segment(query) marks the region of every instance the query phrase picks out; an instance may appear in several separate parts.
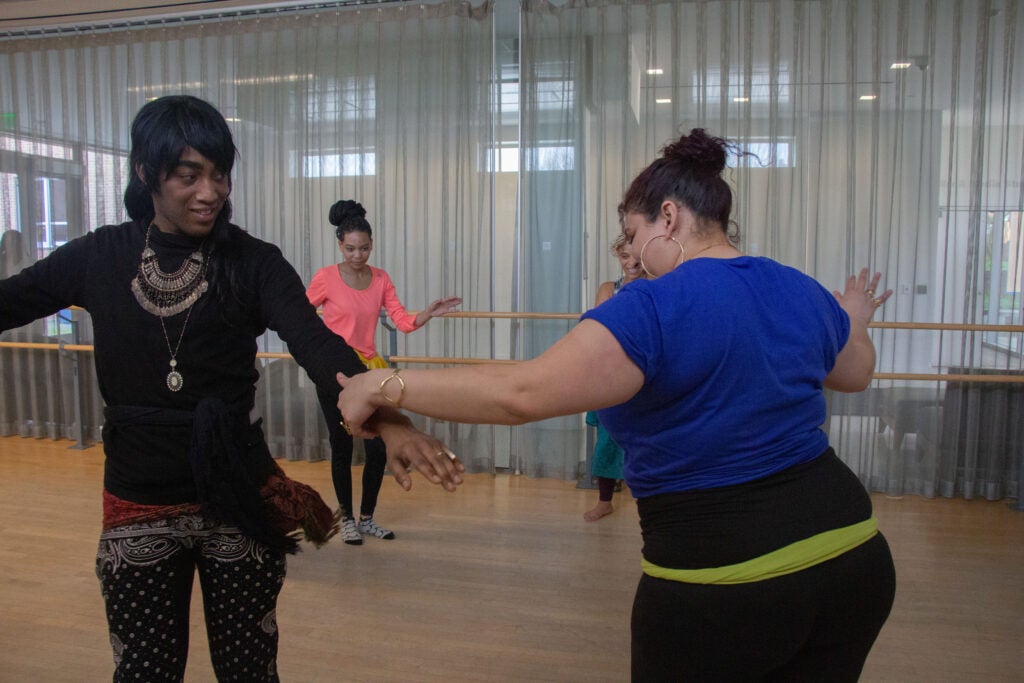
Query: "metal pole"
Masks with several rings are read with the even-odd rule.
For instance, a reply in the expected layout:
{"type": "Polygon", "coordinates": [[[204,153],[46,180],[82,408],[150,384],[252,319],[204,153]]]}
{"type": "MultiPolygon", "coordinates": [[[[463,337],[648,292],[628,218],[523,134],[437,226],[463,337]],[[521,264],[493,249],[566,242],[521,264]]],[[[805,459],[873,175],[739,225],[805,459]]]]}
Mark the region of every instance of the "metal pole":
{"type": "MultiPolygon", "coordinates": [[[[71,352],[73,383],[73,394],[75,406],[74,412],[77,426],[77,442],[69,449],[82,450],[90,447],[85,440],[83,405],[81,394],[81,384],[79,372],[79,351],[71,352]]],[[[69,316],[68,321],[71,326],[73,344],[79,345],[79,322],[69,316]]]]}

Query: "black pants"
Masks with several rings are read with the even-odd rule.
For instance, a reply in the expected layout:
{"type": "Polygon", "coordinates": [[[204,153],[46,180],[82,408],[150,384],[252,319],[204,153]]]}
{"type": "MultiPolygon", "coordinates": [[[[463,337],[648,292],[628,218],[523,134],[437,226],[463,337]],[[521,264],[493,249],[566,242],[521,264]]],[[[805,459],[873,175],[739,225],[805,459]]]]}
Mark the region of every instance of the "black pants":
{"type": "Polygon", "coordinates": [[[277,682],[276,659],[278,640],[275,605],[286,573],[286,557],[241,534],[238,528],[212,525],[197,515],[187,515],[157,522],[120,527],[102,532],[95,566],[104,598],[115,665],[114,681],[178,682],[183,680],[189,644],[189,616],[193,577],[198,569],[211,658],[218,681],[277,682]]]}
{"type": "MultiPolygon", "coordinates": [[[[331,471],[334,488],[343,513],[347,516],[354,516],[351,469],[353,456],[353,437],[345,431],[341,424],[342,417],[337,407],[338,393],[328,394],[318,390],[318,400],[328,428],[331,448],[331,471]]],[[[370,516],[374,513],[386,466],[386,449],[382,438],[364,440],[365,460],[362,479],[362,496],[360,510],[361,515],[370,516]]]]}
{"type": "Polygon", "coordinates": [[[867,542],[834,559],[799,572],[760,582],[723,586],[689,584],[643,576],[637,588],[632,615],[632,682],[643,683],[686,681],[737,683],[751,681],[839,683],[857,681],[867,656],[890,611],[895,594],[895,572],[888,546],[881,533],[867,542]]]}

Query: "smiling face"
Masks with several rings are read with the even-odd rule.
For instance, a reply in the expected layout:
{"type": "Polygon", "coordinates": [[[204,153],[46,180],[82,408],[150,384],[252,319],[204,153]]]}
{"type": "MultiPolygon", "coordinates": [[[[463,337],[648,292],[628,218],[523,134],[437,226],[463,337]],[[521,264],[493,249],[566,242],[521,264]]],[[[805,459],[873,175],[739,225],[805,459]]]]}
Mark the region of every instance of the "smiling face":
{"type": "Polygon", "coordinates": [[[154,213],[153,222],[162,232],[201,238],[209,235],[230,194],[231,188],[229,174],[215,167],[209,159],[190,147],[186,147],[177,163],[161,180],[158,191],[152,193],[154,213]]]}
{"type": "Polygon", "coordinates": [[[344,234],[343,239],[339,241],[339,246],[346,264],[354,271],[359,271],[366,266],[373,247],[373,241],[369,234],[357,230],[353,230],[344,234]]]}
{"type": "Polygon", "coordinates": [[[627,246],[624,244],[616,251],[616,255],[620,263],[624,276],[624,283],[631,282],[644,276],[644,272],[639,263],[639,260],[631,254],[627,246]]]}

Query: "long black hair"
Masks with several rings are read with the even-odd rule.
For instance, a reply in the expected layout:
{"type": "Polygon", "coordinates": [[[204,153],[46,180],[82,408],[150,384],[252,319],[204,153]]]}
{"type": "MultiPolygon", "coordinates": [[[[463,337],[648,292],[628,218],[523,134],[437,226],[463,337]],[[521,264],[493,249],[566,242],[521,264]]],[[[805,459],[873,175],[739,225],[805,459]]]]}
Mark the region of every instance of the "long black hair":
{"type": "MultiPolygon", "coordinates": [[[[162,182],[177,165],[185,149],[192,148],[211,161],[217,170],[230,177],[237,154],[230,129],[221,113],[209,103],[196,97],[187,95],[164,96],[146,103],[135,116],[130,131],[131,149],[129,158],[130,170],[129,182],[124,195],[124,203],[129,216],[139,222],[151,220],[154,214],[152,194],[159,193],[162,182]]],[[[218,220],[218,227],[230,219],[231,209],[230,202],[226,202],[218,220]]]]}

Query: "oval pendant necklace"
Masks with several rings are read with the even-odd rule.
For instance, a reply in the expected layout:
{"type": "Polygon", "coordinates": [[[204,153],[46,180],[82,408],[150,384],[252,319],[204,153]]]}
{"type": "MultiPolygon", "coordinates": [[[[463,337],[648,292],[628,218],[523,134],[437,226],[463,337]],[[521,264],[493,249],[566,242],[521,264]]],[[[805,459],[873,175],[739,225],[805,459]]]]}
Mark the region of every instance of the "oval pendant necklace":
{"type": "Polygon", "coordinates": [[[177,363],[176,356],[181,345],[193,306],[189,306],[177,343],[172,351],[163,316],[159,317],[161,326],[170,356],[169,364],[170,370],[166,378],[166,384],[169,390],[173,392],[180,391],[183,386],[183,378],[181,374],[177,369],[177,363]]]}

